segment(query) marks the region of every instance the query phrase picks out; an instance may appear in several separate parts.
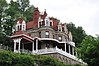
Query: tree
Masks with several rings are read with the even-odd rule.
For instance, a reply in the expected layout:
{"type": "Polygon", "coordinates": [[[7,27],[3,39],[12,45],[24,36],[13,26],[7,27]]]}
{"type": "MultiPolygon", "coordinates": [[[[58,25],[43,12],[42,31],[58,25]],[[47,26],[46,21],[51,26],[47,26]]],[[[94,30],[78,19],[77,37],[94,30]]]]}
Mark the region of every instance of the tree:
{"type": "Polygon", "coordinates": [[[86,34],[82,27],[80,26],[76,27],[75,24],[74,24],[71,22],[67,24],[67,27],[70,32],[71,30],[71,32],[73,36],[73,40],[75,43],[77,48],[78,47],[79,47],[83,39],[85,38],[86,34]]]}
{"type": "Polygon", "coordinates": [[[26,21],[32,20],[32,18],[33,16],[29,14],[33,14],[34,10],[33,11],[34,7],[34,6],[29,4],[29,0],[19,0],[20,2],[11,0],[9,4],[5,1],[7,0],[0,0],[0,37],[1,41],[0,39],[0,44],[7,45],[7,43],[10,43],[11,45],[12,41],[5,41],[8,40],[8,36],[6,35],[12,35],[12,31],[15,24],[16,24],[17,20],[20,16],[26,21]],[[21,2],[21,4],[19,3],[21,2]]]}
{"type": "Polygon", "coordinates": [[[34,6],[32,4],[31,6],[29,0],[17,0],[17,3],[21,6],[18,7],[21,15],[25,21],[29,21],[33,19],[33,15],[29,15],[32,14],[33,14],[34,10],[34,6]]]}
{"type": "Polygon", "coordinates": [[[5,16],[5,11],[7,8],[7,4],[6,0],[0,0],[0,34],[2,34],[3,28],[4,20],[3,20],[5,16]]]}
{"type": "Polygon", "coordinates": [[[3,19],[5,20],[4,29],[5,31],[4,32],[8,35],[12,35],[12,31],[13,27],[16,23],[18,18],[21,17],[26,21],[32,20],[32,18],[33,16],[29,14],[33,14],[34,10],[33,11],[34,7],[33,5],[30,5],[29,0],[19,0],[15,1],[11,0],[9,4],[8,9],[6,11],[6,17],[3,19]]]}
{"type": "Polygon", "coordinates": [[[98,66],[99,64],[99,35],[96,36],[98,37],[94,37],[89,35],[90,36],[86,36],[84,40],[82,41],[81,46],[79,49],[79,51],[81,54],[80,58],[81,58],[86,62],[87,62],[89,66],[98,66]]]}

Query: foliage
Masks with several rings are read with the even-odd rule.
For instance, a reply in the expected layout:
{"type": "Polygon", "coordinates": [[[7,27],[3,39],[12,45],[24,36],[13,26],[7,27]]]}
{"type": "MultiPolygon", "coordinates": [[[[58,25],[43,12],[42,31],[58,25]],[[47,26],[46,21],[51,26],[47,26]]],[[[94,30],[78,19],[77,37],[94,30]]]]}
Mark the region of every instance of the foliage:
{"type": "Polygon", "coordinates": [[[34,61],[34,60],[31,56],[27,55],[17,54],[15,54],[9,51],[0,51],[0,66],[29,66],[27,65],[31,66],[35,66],[34,61]]]}
{"type": "Polygon", "coordinates": [[[86,36],[84,40],[82,41],[81,46],[79,50],[80,53],[81,51],[81,56],[80,56],[84,61],[88,63],[89,66],[98,66],[99,64],[99,50],[98,52],[99,48],[99,35],[96,36],[98,37],[94,37],[89,35],[90,36],[86,36]]]}
{"type": "Polygon", "coordinates": [[[77,64],[75,65],[68,65],[61,62],[56,59],[49,56],[39,55],[34,55],[24,54],[14,53],[10,51],[6,51],[2,50],[1,52],[0,50],[0,66],[38,66],[36,65],[41,66],[82,66],[77,64]]]}
{"type": "Polygon", "coordinates": [[[0,37],[1,41],[0,39],[0,44],[8,45],[6,44],[8,43],[12,44],[12,40],[11,42],[8,37],[10,34],[11,36],[13,32],[12,32],[14,28],[14,25],[17,21],[19,17],[22,17],[25,21],[29,21],[32,20],[33,17],[34,16],[29,14],[33,14],[34,10],[34,6],[32,5],[30,5],[29,0],[19,0],[15,1],[11,0],[10,3],[7,3],[6,0],[0,0],[0,37]]]}
{"type": "Polygon", "coordinates": [[[75,43],[77,48],[78,47],[79,47],[83,39],[85,38],[86,34],[82,27],[80,26],[76,27],[75,24],[74,24],[71,22],[67,24],[67,27],[70,32],[71,30],[71,32],[73,36],[73,40],[75,43]]]}

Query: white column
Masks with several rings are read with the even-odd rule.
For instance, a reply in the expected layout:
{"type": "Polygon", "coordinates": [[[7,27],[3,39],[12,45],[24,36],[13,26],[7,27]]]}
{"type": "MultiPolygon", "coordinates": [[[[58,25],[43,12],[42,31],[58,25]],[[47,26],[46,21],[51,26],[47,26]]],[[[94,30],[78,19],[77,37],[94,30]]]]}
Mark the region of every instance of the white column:
{"type": "Polygon", "coordinates": [[[39,27],[39,19],[38,21],[38,29],[39,27]]]}
{"type": "Polygon", "coordinates": [[[72,47],[72,52],[74,56],[74,47],[72,47]]]}
{"type": "Polygon", "coordinates": [[[57,46],[54,48],[57,49],[57,46]]]}
{"type": "Polygon", "coordinates": [[[19,39],[18,44],[19,42],[18,48],[18,52],[20,52],[20,43],[21,39],[19,39]]]}
{"type": "Polygon", "coordinates": [[[70,50],[70,45],[68,45],[69,47],[69,52],[71,55],[70,50]]]}
{"type": "Polygon", "coordinates": [[[36,39],[36,51],[38,51],[38,39],[36,39]]]}
{"type": "Polygon", "coordinates": [[[65,44],[65,53],[66,51],[66,42],[65,44]]]}
{"type": "Polygon", "coordinates": [[[33,40],[32,47],[32,54],[34,51],[34,42],[33,40]]]}
{"type": "Polygon", "coordinates": [[[22,42],[22,50],[24,53],[24,44],[22,42]]]}
{"type": "Polygon", "coordinates": [[[76,58],[78,55],[77,50],[76,52],[75,50],[76,54],[76,58]]]}
{"type": "Polygon", "coordinates": [[[14,39],[14,52],[16,52],[16,41],[14,39]]]}

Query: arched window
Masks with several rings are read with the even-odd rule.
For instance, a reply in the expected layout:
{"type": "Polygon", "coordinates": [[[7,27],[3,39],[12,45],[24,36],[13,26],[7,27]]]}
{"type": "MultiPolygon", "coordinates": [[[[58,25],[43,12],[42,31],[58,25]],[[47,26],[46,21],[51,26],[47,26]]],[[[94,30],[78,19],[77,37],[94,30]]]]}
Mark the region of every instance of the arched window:
{"type": "Polygon", "coordinates": [[[45,34],[45,38],[49,38],[49,31],[46,31],[45,34]]]}
{"type": "Polygon", "coordinates": [[[58,37],[59,41],[62,41],[62,36],[60,36],[58,37]]]}

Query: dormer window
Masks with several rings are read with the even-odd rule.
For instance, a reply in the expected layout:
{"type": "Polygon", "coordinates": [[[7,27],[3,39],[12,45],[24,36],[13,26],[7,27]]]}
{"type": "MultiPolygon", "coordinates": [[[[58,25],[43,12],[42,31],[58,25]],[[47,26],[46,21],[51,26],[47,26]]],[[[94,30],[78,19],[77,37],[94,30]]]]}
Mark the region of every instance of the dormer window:
{"type": "Polygon", "coordinates": [[[50,26],[50,21],[48,17],[46,17],[45,20],[45,26],[50,26]]]}
{"type": "Polygon", "coordinates": [[[46,20],[46,26],[49,26],[48,20],[46,20]]]}
{"type": "Polygon", "coordinates": [[[51,26],[49,24],[49,20],[47,18],[45,21],[45,26],[51,26]]]}
{"type": "Polygon", "coordinates": [[[62,33],[62,28],[61,24],[59,25],[58,26],[58,31],[61,31],[62,33]]]}
{"type": "Polygon", "coordinates": [[[16,25],[16,31],[18,31],[22,30],[22,31],[26,30],[26,25],[25,21],[23,21],[22,19],[18,21],[16,25]]]}
{"type": "Polygon", "coordinates": [[[42,26],[46,25],[45,24],[45,21],[42,21],[42,26]]]}
{"type": "Polygon", "coordinates": [[[21,24],[19,27],[19,30],[23,30],[20,28],[22,28],[21,24]]]}
{"type": "Polygon", "coordinates": [[[42,26],[40,21],[39,24],[40,28],[42,26]]]}
{"type": "Polygon", "coordinates": [[[50,22],[50,26],[52,26],[52,22],[50,22]]]}
{"type": "Polygon", "coordinates": [[[64,27],[62,27],[62,31],[64,31],[64,27]]]}

